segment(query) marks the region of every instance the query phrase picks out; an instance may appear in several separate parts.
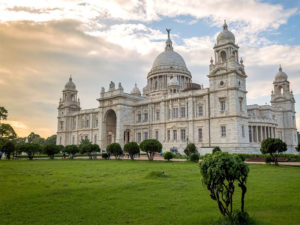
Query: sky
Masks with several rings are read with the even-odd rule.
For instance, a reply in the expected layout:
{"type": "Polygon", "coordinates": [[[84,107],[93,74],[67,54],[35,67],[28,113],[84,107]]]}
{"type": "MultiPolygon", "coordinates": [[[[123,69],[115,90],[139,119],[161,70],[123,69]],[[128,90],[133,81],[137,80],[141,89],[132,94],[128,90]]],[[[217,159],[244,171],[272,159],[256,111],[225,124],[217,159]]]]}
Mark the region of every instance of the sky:
{"type": "Polygon", "coordinates": [[[192,75],[193,82],[202,84],[208,88],[208,72],[210,59],[213,54],[213,47],[225,19],[230,30],[235,34],[236,42],[240,47],[239,54],[243,59],[247,76],[247,104],[270,104],[270,95],[273,88],[273,81],[280,64],[287,74],[296,102],[297,127],[300,129],[300,0],[269,0],[265,1],[251,0],[139,0],[79,0],[41,0],[37,1],[23,0],[0,0],[0,105],[8,109],[8,121],[15,129],[20,137],[26,136],[32,131],[46,137],[56,133],[58,102],[65,84],[71,74],[78,91],[82,109],[99,107],[97,100],[102,86],[108,89],[110,81],[121,82],[125,92],[130,92],[136,82],[141,90],[146,84],[146,78],[157,55],[164,50],[167,34],[165,29],[170,27],[174,50],[182,55],[192,75]]]}

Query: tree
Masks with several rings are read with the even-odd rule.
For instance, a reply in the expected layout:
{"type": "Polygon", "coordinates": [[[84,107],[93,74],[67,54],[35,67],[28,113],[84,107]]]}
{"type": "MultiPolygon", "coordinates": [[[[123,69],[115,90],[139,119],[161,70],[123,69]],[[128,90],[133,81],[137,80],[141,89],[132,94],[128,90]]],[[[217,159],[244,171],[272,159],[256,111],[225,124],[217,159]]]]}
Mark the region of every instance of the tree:
{"type": "Polygon", "coordinates": [[[100,145],[94,144],[92,144],[91,149],[93,159],[96,159],[97,157],[97,152],[100,152],[101,150],[99,146],[100,145]]]}
{"type": "Polygon", "coordinates": [[[7,140],[3,143],[1,150],[2,151],[5,153],[7,159],[10,159],[10,155],[15,151],[15,145],[13,141],[7,140]]]}
{"type": "Polygon", "coordinates": [[[27,139],[28,143],[32,143],[42,145],[46,144],[45,143],[45,139],[40,136],[39,134],[34,134],[36,133],[32,132],[28,135],[27,139]]]}
{"type": "Polygon", "coordinates": [[[162,145],[158,140],[154,139],[146,139],[140,143],[140,147],[142,151],[146,152],[148,159],[148,160],[152,161],[154,157],[155,153],[160,153],[162,150],[162,145]]]}
{"type": "Polygon", "coordinates": [[[208,154],[205,156],[200,164],[200,170],[202,177],[203,184],[205,184],[207,188],[210,192],[210,195],[213,200],[217,201],[218,207],[222,215],[231,217],[233,212],[233,196],[235,188],[235,181],[241,189],[241,212],[244,213],[244,200],[247,189],[246,187],[246,183],[249,171],[248,167],[240,157],[221,152],[217,152],[214,154],[208,154]]]}
{"type": "Polygon", "coordinates": [[[79,148],[81,154],[87,154],[89,157],[89,159],[92,159],[92,154],[91,156],[92,150],[92,145],[90,141],[88,140],[82,140],[80,145],[79,148]]]}
{"type": "Polygon", "coordinates": [[[50,158],[50,159],[54,159],[54,155],[59,153],[59,149],[58,146],[57,146],[53,144],[48,144],[50,145],[45,145],[44,149],[44,153],[48,155],[50,158]]]}
{"type": "Polygon", "coordinates": [[[111,143],[113,144],[108,145],[106,149],[107,152],[115,156],[116,159],[119,159],[123,152],[122,153],[122,149],[119,143],[111,143]]]}
{"type": "Polygon", "coordinates": [[[278,165],[278,154],[282,152],[287,151],[287,146],[285,142],[278,138],[266,138],[268,139],[264,139],[261,144],[261,149],[260,149],[263,154],[270,154],[271,158],[271,160],[276,164],[274,165],[278,165]]]}
{"type": "Polygon", "coordinates": [[[70,158],[73,159],[75,156],[77,152],[78,154],[79,150],[79,149],[77,145],[69,145],[65,147],[65,152],[67,152],[70,158]]]}
{"type": "Polygon", "coordinates": [[[39,152],[40,152],[41,148],[41,146],[37,144],[29,143],[20,143],[16,145],[17,152],[20,154],[20,153],[25,152],[30,160],[32,160],[33,159],[35,154],[39,152]]]}
{"type": "Polygon", "coordinates": [[[8,112],[4,107],[0,106],[0,122],[2,120],[6,120],[7,118],[7,114],[8,112]]]}
{"type": "Polygon", "coordinates": [[[170,161],[170,158],[171,160],[174,156],[175,155],[171,152],[165,152],[163,155],[164,159],[170,161]]]}
{"type": "Polygon", "coordinates": [[[57,135],[51,135],[53,136],[49,136],[45,141],[45,143],[46,145],[51,144],[56,144],[57,135]]]}
{"type": "Polygon", "coordinates": [[[139,154],[140,152],[140,150],[139,145],[135,142],[130,142],[124,145],[124,152],[128,152],[129,155],[132,160],[134,160],[134,156],[135,154],[139,154]]]}
{"type": "Polygon", "coordinates": [[[195,162],[199,162],[200,157],[199,154],[195,153],[194,153],[190,155],[190,161],[195,162]]]}
{"type": "Polygon", "coordinates": [[[197,153],[197,149],[195,145],[196,144],[191,143],[189,144],[188,144],[184,151],[184,152],[187,156],[189,158],[191,154],[193,154],[197,153]]]}
{"type": "Polygon", "coordinates": [[[0,137],[6,138],[10,140],[11,140],[17,137],[17,135],[13,128],[10,124],[6,124],[2,123],[0,125],[0,137]]]}
{"type": "Polygon", "coordinates": [[[212,151],[213,154],[217,152],[222,152],[220,148],[217,146],[218,147],[214,147],[212,151]]]}

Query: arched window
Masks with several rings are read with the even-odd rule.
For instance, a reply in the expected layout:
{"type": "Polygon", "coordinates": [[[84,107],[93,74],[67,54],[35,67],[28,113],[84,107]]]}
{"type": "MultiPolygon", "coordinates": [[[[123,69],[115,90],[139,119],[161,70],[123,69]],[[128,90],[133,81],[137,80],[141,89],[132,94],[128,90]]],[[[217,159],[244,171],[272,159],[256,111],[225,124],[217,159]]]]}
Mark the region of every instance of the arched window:
{"type": "Polygon", "coordinates": [[[226,52],[224,51],[221,52],[221,57],[222,63],[226,62],[226,52]]]}
{"type": "Polygon", "coordinates": [[[236,62],[238,62],[238,56],[237,51],[233,51],[233,55],[236,62]]]}

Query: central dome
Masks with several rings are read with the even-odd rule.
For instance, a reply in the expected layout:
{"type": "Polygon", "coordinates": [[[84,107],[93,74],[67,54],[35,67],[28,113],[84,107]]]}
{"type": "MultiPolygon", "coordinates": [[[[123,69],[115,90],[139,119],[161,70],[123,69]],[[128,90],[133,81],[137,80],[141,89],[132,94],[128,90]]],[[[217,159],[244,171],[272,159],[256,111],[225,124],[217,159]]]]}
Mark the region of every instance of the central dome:
{"type": "Polygon", "coordinates": [[[157,56],[153,64],[152,69],[153,70],[159,69],[157,70],[166,69],[185,69],[186,71],[186,65],[182,57],[176,52],[172,50],[166,50],[157,56]]]}

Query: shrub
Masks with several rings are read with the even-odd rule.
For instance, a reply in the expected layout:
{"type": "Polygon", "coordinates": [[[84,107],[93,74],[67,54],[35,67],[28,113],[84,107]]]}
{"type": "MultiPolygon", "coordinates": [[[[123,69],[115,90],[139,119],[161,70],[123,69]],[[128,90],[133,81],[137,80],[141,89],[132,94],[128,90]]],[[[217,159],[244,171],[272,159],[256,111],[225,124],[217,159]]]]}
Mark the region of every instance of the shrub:
{"type": "Polygon", "coordinates": [[[235,181],[241,189],[241,212],[244,212],[244,200],[247,189],[246,186],[246,182],[248,175],[249,169],[247,165],[242,161],[240,157],[221,152],[218,152],[214,154],[208,154],[205,156],[200,164],[200,170],[202,177],[203,184],[205,184],[210,193],[211,198],[217,202],[220,211],[223,216],[227,216],[231,217],[233,210],[233,196],[235,188],[235,181]]]}
{"type": "Polygon", "coordinates": [[[174,158],[174,154],[171,152],[167,152],[163,153],[163,155],[164,159],[170,161],[170,159],[174,158]]]}
{"type": "Polygon", "coordinates": [[[134,160],[134,156],[135,154],[139,154],[140,153],[140,149],[138,144],[135,142],[130,142],[124,145],[124,151],[127,152],[128,152],[128,155],[129,153],[131,159],[134,160]]]}
{"type": "Polygon", "coordinates": [[[222,152],[220,148],[217,146],[218,147],[214,147],[212,151],[213,154],[217,152],[222,152]]]}
{"type": "Polygon", "coordinates": [[[191,153],[190,160],[190,161],[195,162],[199,162],[200,157],[199,154],[194,154],[196,153],[192,154],[191,153]]]}
{"type": "Polygon", "coordinates": [[[48,155],[50,158],[50,159],[54,159],[54,155],[58,153],[59,153],[59,147],[54,144],[49,144],[45,146],[44,149],[44,153],[48,155]]]}
{"type": "Polygon", "coordinates": [[[75,156],[77,152],[78,154],[79,150],[79,149],[77,145],[69,145],[65,147],[65,151],[69,156],[70,159],[73,159],[75,156]]]}
{"type": "Polygon", "coordinates": [[[265,157],[265,161],[268,165],[269,164],[272,162],[273,162],[273,161],[270,155],[266,155],[265,157]]]}
{"type": "Polygon", "coordinates": [[[188,158],[192,155],[190,154],[194,154],[197,153],[197,149],[195,145],[196,144],[191,143],[189,144],[188,144],[184,151],[184,152],[187,156],[188,158]]]}
{"type": "Polygon", "coordinates": [[[106,149],[107,152],[115,156],[116,160],[117,158],[118,160],[123,153],[122,149],[119,143],[113,143],[109,145],[108,145],[106,149]]]}
{"type": "Polygon", "coordinates": [[[102,153],[102,158],[105,159],[109,159],[109,155],[106,153],[102,153]]]}
{"type": "Polygon", "coordinates": [[[159,153],[160,153],[162,149],[162,145],[158,140],[154,139],[148,139],[141,142],[140,147],[142,151],[146,152],[148,159],[148,160],[152,161],[156,152],[159,153]]]}
{"type": "Polygon", "coordinates": [[[268,139],[264,139],[261,144],[261,149],[260,149],[263,154],[270,154],[272,161],[276,164],[274,165],[278,165],[278,154],[287,150],[287,146],[285,142],[278,138],[266,138],[268,139]]]}

